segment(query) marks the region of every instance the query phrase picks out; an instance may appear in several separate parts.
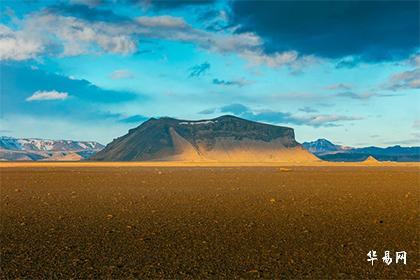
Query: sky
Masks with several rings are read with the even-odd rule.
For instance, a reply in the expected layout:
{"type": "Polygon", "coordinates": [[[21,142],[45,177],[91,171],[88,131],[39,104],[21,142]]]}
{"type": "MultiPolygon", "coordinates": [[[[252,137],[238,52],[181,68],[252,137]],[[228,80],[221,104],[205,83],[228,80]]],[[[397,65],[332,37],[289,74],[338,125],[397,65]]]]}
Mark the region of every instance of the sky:
{"type": "Polygon", "coordinates": [[[166,116],[191,120],[208,119],[228,114],[256,121],[292,127],[299,142],[325,138],[339,144],[358,147],[365,146],[420,146],[420,60],[419,1],[228,1],[78,0],[60,1],[34,0],[2,1],[0,23],[0,135],[54,139],[93,140],[105,144],[123,135],[149,118],[166,116]]]}

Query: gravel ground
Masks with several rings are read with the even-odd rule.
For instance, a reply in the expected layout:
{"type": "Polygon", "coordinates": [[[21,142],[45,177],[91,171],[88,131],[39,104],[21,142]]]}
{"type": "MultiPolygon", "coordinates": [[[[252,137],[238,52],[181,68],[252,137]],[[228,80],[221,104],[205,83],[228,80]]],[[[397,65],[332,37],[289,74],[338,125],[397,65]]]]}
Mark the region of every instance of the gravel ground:
{"type": "Polygon", "coordinates": [[[1,168],[0,279],[26,278],[30,279],[105,278],[113,279],[158,278],[226,278],[388,278],[419,278],[419,216],[420,172],[416,167],[179,167],[44,167],[40,168],[1,168]],[[395,251],[407,251],[407,264],[395,263],[395,251]],[[378,259],[373,266],[367,260],[369,250],[377,250],[378,259]],[[391,251],[392,263],[388,266],[382,260],[385,250],[391,251]]]}

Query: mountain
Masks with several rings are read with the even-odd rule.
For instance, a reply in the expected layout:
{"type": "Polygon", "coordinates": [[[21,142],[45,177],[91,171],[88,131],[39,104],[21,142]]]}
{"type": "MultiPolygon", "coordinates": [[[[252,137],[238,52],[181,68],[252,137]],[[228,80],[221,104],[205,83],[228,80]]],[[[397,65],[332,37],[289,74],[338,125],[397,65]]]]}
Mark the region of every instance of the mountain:
{"type": "Polygon", "coordinates": [[[370,157],[372,157],[380,161],[390,161],[413,162],[420,161],[420,147],[402,147],[398,145],[384,148],[372,146],[368,147],[358,148],[349,147],[337,145],[325,139],[319,139],[312,142],[304,142],[302,145],[309,151],[320,158],[327,161],[363,161],[370,157]]]}
{"type": "Polygon", "coordinates": [[[104,146],[96,142],[92,141],[84,141],[62,140],[53,140],[30,138],[16,138],[4,136],[0,136],[0,149],[13,150],[36,151],[72,151],[95,150],[101,150],[104,146]]]}
{"type": "Polygon", "coordinates": [[[151,118],[136,128],[129,130],[128,134],[114,140],[103,149],[91,158],[91,160],[104,161],[190,161],[235,162],[305,162],[318,160],[315,156],[303,149],[301,145],[295,141],[293,128],[277,126],[250,121],[232,116],[222,116],[214,119],[196,121],[180,120],[166,117],[157,119],[151,118]]]}
{"type": "Polygon", "coordinates": [[[318,155],[331,153],[334,152],[339,151],[341,150],[341,146],[336,145],[326,139],[318,139],[318,140],[311,142],[306,142],[302,143],[302,146],[310,152],[314,154],[318,154],[318,155]]]}
{"type": "Polygon", "coordinates": [[[72,161],[85,159],[91,156],[103,148],[105,147],[99,143],[92,141],[55,140],[28,138],[17,138],[2,136],[0,138],[0,160],[6,160],[10,161],[21,160],[35,161],[42,160],[59,160],[72,161]]]}

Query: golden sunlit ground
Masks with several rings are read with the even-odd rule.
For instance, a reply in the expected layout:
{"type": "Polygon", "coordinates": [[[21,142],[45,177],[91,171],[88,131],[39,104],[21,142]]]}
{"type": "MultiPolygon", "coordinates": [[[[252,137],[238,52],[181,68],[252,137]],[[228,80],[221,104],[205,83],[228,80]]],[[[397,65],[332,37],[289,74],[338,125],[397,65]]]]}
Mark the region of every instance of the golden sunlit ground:
{"type": "Polygon", "coordinates": [[[33,279],[58,278],[167,278],[305,278],[418,278],[419,249],[418,228],[420,174],[418,165],[338,166],[253,166],[173,166],[153,164],[138,166],[134,164],[50,163],[1,163],[1,218],[0,255],[2,279],[26,278],[33,279]],[[406,251],[408,255],[407,264],[395,263],[395,251],[406,251]],[[373,266],[366,260],[369,250],[377,250],[378,259],[373,266]],[[385,250],[391,251],[392,263],[388,266],[381,260],[385,250]]]}

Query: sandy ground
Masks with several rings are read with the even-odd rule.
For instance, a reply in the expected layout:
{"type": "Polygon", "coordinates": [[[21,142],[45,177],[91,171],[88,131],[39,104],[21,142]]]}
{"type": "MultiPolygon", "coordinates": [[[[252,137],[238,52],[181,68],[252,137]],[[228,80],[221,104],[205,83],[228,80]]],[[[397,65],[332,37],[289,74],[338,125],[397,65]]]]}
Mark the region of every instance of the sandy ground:
{"type": "Polygon", "coordinates": [[[0,171],[1,186],[0,279],[28,278],[33,279],[60,278],[125,278],[192,278],[196,279],[211,278],[346,278],[420,278],[418,231],[420,180],[419,166],[287,166],[281,167],[187,166],[149,166],[134,164],[52,163],[2,163],[0,171]],[[408,253],[407,265],[395,264],[395,252],[404,250],[408,253]],[[379,260],[372,265],[366,260],[369,250],[377,250],[379,260]],[[381,260],[385,250],[390,250],[394,261],[388,266],[381,260]]]}
{"type": "Polygon", "coordinates": [[[50,161],[36,161],[16,162],[10,161],[0,162],[0,168],[35,167],[272,167],[293,166],[300,167],[304,166],[331,167],[356,167],[360,166],[395,167],[416,167],[420,169],[420,162],[382,162],[378,161],[350,162],[329,162],[320,160],[313,162],[308,161],[300,162],[265,162],[261,163],[251,162],[193,162],[171,161],[130,162],[108,162],[72,161],[50,161]]]}

